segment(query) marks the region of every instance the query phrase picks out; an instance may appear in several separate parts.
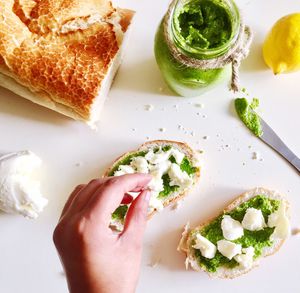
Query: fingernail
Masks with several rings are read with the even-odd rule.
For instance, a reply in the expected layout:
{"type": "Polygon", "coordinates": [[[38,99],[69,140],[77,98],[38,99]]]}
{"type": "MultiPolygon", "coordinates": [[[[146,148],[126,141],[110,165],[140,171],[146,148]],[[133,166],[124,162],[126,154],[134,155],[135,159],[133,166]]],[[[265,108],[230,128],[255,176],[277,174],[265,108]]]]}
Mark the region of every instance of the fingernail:
{"type": "Polygon", "coordinates": [[[149,202],[149,201],[151,197],[151,192],[148,190],[147,189],[145,196],[145,201],[149,202]]]}

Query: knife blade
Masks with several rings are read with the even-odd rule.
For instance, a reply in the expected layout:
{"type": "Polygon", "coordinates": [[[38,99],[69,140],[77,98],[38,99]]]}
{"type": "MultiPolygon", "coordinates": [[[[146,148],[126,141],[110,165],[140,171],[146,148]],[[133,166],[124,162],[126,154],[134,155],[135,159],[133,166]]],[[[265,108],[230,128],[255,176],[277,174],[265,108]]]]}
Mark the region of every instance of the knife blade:
{"type": "Polygon", "coordinates": [[[300,161],[299,157],[288,148],[288,147],[282,140],[269,125],[255,112],[258,116],[260,118],[261,126],[262,126],[263,134],[259,137],[262,141],[268,145],[279,154],[293,166],[299,173],[300,175],[300,161]]]}

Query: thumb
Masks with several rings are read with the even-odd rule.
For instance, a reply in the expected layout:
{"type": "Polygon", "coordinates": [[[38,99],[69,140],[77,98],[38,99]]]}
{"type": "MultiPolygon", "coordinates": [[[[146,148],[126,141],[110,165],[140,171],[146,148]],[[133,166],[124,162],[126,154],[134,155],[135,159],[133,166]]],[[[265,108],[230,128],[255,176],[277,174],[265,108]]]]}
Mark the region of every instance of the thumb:
{"type": "Polygon", "coordinates": [[[127,213],[126,218],[124,229],[121,235],[123,237],[130,238],[130,240],[134,240],[138,242],[141,242],[145,231],[147,220],[149,202],[151,194],[149,190],[144,190],[132,203],[127,213]]]}

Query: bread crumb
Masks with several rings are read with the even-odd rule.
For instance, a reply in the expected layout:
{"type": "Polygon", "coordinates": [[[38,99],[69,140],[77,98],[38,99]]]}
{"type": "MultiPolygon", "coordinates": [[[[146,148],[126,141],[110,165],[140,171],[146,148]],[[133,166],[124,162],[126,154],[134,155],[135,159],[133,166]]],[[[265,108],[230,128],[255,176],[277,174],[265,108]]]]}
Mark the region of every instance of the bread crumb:
{"type": "Polygon", "coordinates": [[[182,204],[181,202],[177,202],[171,206],[171,210],[174,211],[175,211],[181,208],[182,204]]]}
{"type": "Polygon", "coordinates": [[[159,92],[163,92],[164,88],[163,90],[163,87],[159,87],[158,90],[159,92]]]}
{"type": "Polygon", "coordinates": [[[148,266],[153,268],[157,267],[160,263],[161,261],[161,257],[156,257],[148,263],[148,266]]]}
{"type": "Polygon", "coordinates": [[[292,230],[292,235],[295,236],[300,236],[300,228],[296,228],[292,230]]]}
{"type": "Polygon", "coordinates": [[[145,110],[148,111],[153,111],[154,110],[154,106],[150,104],[149,105],[145,105],[145,110]]]}
{"type": "Polygon", "coordinates": [[[199,152],[197,153],[203,154],[204,152],[205,151],[201,149],[197,151],[199,152]]]}
{"type": "Polygon", "coordinates": [[[260,154],[257,152],[253,152],[252,157],[253,160],[260,160],[260,154]]]}
{"type": "Polygon", "coordinates": [[[203,109],[204,108],[204,104],[200,103],[195,103],[195,105],[194,103],[195,107],[202,108],[203,109]]]}

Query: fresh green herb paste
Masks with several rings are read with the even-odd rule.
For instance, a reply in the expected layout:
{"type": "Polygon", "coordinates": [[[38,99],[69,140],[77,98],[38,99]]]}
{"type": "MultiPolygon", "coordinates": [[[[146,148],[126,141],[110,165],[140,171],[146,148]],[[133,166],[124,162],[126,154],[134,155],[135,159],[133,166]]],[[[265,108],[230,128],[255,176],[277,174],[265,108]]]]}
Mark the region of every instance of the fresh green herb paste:
{"type": "MultiPolygon", "coordinates": [[[[264,217],[267,223],[268,216],[278,210],[280,203],[280,201],[270,199],[262,195],[259,195],[244,203],[232,211],[221,215],[208,225],[201,230],[193,232],[195,234],[198,232],[204,237],[216,245],[218,241],[224,239],[223,233],[221,227],[223,215],[228,215],[241,223],[248,208],[253,208],[261,210],[264,217]]],[[[244,230],[244,235],[240,238],[232,242],[237,244],[241,244],[244,249],[251,246],[255,249],[255,258],[259,257],[265,247],[269,247],[273,244],[269,237],[273,234],[275,228],[268,228],[258,231],[252,231],[244,230]]],[[[234,259],[230,260],[224,256],[218,251],[213,259],[208,259],[202,256],[200,250],[195,250],[195,255],[200,265],[204,267],[210,272],[215,272],[219,267],[224,266],[230,268],[232,268],[239,265],[234,259]]]]}
{"type": "Polygon", "coordinates": [[[235,108],[237,113],[239,117],[242,121],[252,133],[258,137],[261,137],[263,134],[260,118],[254,111],[259,105],[259,100],[255,98],[253,99],[251,103],[250,104],[246,98],[237,98],[235,101],[235,108]]]}
{"type": "Polygon", "coordinates": [[[225,6],[220,1],[208,0],[197,0],[195,1],[191,1],[184,5],[177,17],[177,19],[181,34],[187,44],[196,49],[212,49],[220,47],[228,42],[232,35],[232,18],[231,14],[225,6]]]}

